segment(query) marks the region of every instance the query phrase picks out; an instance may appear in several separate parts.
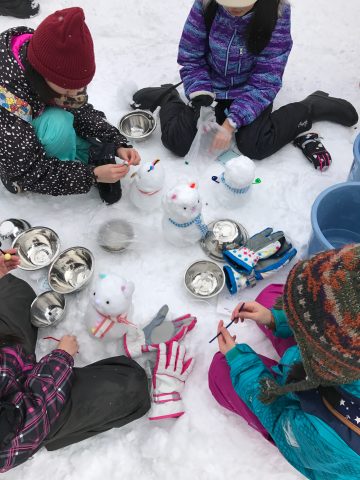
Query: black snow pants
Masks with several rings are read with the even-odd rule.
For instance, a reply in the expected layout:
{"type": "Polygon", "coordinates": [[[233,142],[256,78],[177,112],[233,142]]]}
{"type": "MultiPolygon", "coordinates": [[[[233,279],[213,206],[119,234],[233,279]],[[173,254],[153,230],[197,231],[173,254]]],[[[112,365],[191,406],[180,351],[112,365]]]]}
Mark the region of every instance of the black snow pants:
{"type": "MultiPolygon", "coordinates": [[[[242,154],[256,160],[261,160],[271,155],[290,142],[298,135],[310,129],[312,124],[308,107],[298,101],[282,107],[273,112],[272,105],[265,109],[259,117],[249,125],[242,127],[236,132],[235,137],[238,148],[242,154]]],[[[169,100],[162,103],[160,111],[160,119],[163,145],[175,154],[182,157],[187,154],[197,133],[197,123],[199,116],[199,111],[187,105],[177,96],[169,96],[169,100]]],[[[226,118],[225,110],[231,106],[232,100],[220,100],[215,109],[216,120],[220,125],[226,118]]]]}
{"type": "MultiPolygon", "coordinates": [[[[82,368],[74,368],[74,379],[70,398],[43,444],[49,450],[55,450],[80,441],[110,429],[120,427],[143,416],[150,409],[150,403],[147,377],[145,371],[134,361],[124,356],[118,356],[97,362],[82,368]]],[[[8,273],[0,281],[0,335],[15,335],[21,339],[24,349],[29,353],[35,353],[35,348],[37,337],[37,329],[30,323],[30,306],[36,295],[29,284],[8,273]]]]}

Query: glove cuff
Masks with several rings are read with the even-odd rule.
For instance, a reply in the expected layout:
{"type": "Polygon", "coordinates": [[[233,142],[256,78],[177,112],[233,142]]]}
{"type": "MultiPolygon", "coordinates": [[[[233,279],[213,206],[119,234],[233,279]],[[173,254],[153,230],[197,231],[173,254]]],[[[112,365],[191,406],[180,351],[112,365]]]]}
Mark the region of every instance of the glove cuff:
{"type": "Polygon", "coordinates": [[[181,396],[178,392],[164,393],[158,393],[157,394],[155,390],[152,397],[152,407],[149,414],[149,420],[160,420],[172,418],[177,418],[181,416],[185,413],[183,404],[181,396]]]}

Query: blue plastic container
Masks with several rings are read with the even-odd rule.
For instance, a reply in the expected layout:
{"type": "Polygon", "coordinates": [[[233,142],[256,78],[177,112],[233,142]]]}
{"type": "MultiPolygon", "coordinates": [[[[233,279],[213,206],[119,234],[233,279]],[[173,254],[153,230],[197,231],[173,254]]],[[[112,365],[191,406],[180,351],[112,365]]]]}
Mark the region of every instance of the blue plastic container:
{"type": "Polygon", "coordinates": [[[360,182],[347,182],[334,185],[325,190],[318,196],[313,205],[311,214],[312,232],[308,247],[308,255],[310,256],[321,251],[338,248],[350,243],[360,243],[360,182]]]}
{"type": "Polygon", "coordinates": [[[359,182],[360,180],[360,134],[358,134],[355,140],[353,148],[354,158],[350,172],[348,178],[349,181],[355,181],[359,182]]]}

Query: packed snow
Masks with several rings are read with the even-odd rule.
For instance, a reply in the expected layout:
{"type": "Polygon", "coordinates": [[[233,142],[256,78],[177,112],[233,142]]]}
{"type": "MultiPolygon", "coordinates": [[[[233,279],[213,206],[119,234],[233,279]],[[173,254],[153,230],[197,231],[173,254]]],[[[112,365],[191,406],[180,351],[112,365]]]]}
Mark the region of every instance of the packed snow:
{"type": "MultiPolygon", "coordinates": [[[[116,205],[108,208],[102,204],[95,189],[89,195],[55,198],[32,194],[11,195],[0,185],[1,218],[24,218],[32,224],[51,227],[58,233],[63,249],[77,245],[86,246],[94,252],[98,273],[115,269],[125,278],[134,282],[135,321],[145,325],[163,304],[167,303],[173,316],[190,312],[198,317],[197,328],[185,339],[189,354],[196,357],[195,368],[187,383],[184,394],[186,414],[178,420],[153,423],[144,418],[119,430],[112,430],[67,448],[53,452],[41,450],[30,461],[3,475],[5,479],[49,480],[110,479],[180,479],[213,480],[228,477],[256,480],[292,480],[303,478],[283,458],[278,451],[240,418],[220,407],[212,397],[207,385],[207,371],[217,346],[208,342],[215,334],[218,320],[223,317],[217,313],[217,299],[198,300],[188,294],[182,281],[187,264],[206,257],[198,244],[181,250],[165,242],[161,227],[161,209],[146,214],[136,209],[129,201],[129,179],[123,185],[123,199],[116,205]],[[121,255],[106,253],[97,245],[96,238],[100,223],[110,218],[124,218],[134,223],[136,237],[129,250],[121,255]]],[[[137,88],[178,81],[177,46],[192,0],[143,0],[131,1],[59,0],[55,2],[40,0],[41,13],[29,21],[0,16],[0,30],[19,25],[34,27],[53,10],[73,6],[82,6],[95,43],[97,71],[89,90],[90,102],[97,108],[106,112],[109,121],[117,126],[121,116],[127,112],[129,95],[137,88]]],[[[159,127],[150,139],[136,145],[144,161],[160,159],[166,173],[166,189],[185,179],[197,182],[202,200],[205,223],[220,218],[236,218],[252,235],[268,226],[286,231],[298,250],[298,258],[306,256],[307,244],[311,231],[310,212],[313,201],[320,192],[329,186],[346,180],[352,161],[352,145],[358,130],[324,122],[313,127],[322,137],[333,158],[333,164],[325,173],[316,172],[299,150],[290,144],[271,157],[256,163],[256,174],[263,182],[252,187],[251,201],[229,212],[216,202],[216,185],[210,178],[222,171],[213,161],[201,166],[174,157],[161,144],[159,127]]],[[[341,2],[330,0],[292,0],[292,29],[294,44],[284,76],[284,85],[275,102],[275,108],[303,98],[318,89],[346,98],[360,111],[359,80],[358,20],[360,16],[360,3],[356,0],[341,2]]],[[[69,297],[67,318],[55,328],[40,331],[37,351],[38,359],[57,345],[41,338],[48,335],[59,337],[67,332],[77,335],[81,347],[75,365],[81,366],[118,353],[120,349],[114,342],[106,345],[89,336],[85,328],[84,315],[88,301],[89,289],[69,297]]],[[[231,328],[241,342],[247,342],[258,352],[276,358],[276,354],[255,325],[247,322],[241,326],[231,328]]],[[[17,272],[39,292],[46,290],[46,269],[35,272],[17,272]]],[[[269,283],[264,281],[252,290],[244,291],[233,299],[234,306],[240,301],[254,299],[258,292],[269,283]]],[[[277,283],[285,281],[288,268],[270,280],[277,283]]]]}

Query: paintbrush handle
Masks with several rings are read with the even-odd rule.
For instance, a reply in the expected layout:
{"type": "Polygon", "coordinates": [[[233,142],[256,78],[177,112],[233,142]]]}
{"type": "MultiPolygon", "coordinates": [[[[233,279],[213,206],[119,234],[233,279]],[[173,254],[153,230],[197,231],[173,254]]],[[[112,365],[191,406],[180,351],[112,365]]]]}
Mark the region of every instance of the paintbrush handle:
{"type": "MultiPolygon", "coordinates": [[[[211,343],[217,338],[220,336],[221,332],[218,333],[218,334],[209,341],[209,343],[211,343]]],[[[224,327],[227,329],[234,323],[235,319],[235,317],[229,324],[224,327]]],[[[242,311],[245,305],[245,301],[240,308],[239,310],[239,314],[242,311]]]]}

